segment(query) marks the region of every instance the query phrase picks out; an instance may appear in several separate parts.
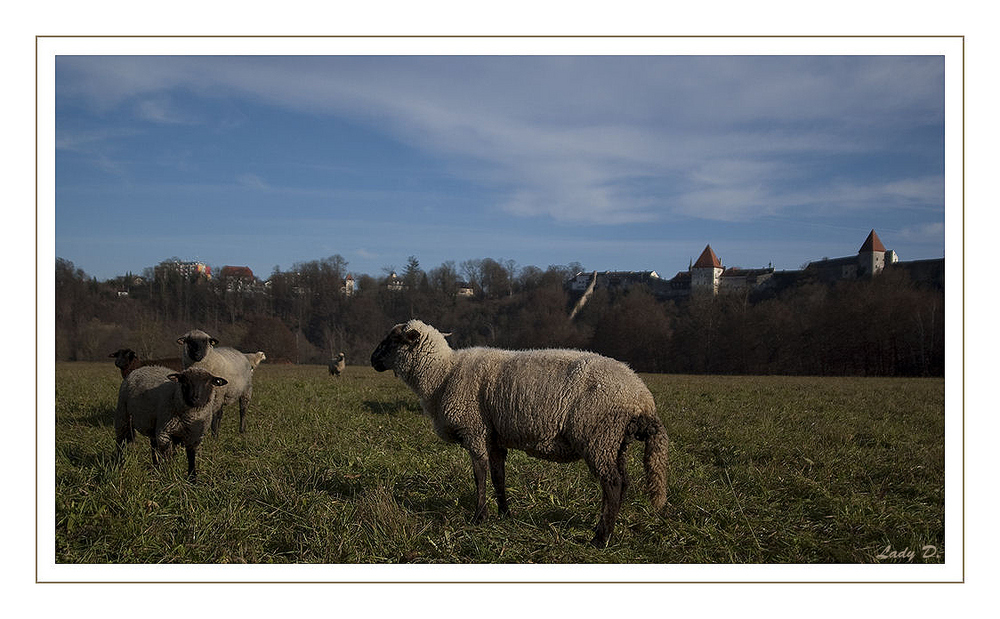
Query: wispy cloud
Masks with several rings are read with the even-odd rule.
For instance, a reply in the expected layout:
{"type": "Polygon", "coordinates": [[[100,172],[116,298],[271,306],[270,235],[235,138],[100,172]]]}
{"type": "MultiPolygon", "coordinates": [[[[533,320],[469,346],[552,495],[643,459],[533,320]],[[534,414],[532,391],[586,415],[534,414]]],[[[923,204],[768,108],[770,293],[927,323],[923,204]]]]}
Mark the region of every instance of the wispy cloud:
{"type": "Polygon", "coordinates": [[[198,124],[196,120],[180,111],[165,97],[145,98],[136,103],[136,114],[139,119],[155,123],[164,124],[180,124],[184,125],[193,124],[198,124]]]}
{"type": "Polygon", "coordinates": [[[944,236],[944,223],[928,223],[913,226],[909,226],[900,231],[897,236],[902,240],[915,243],[940,243],[944,236]]]}
{"type": "Polygon", "coordinates": [[[240,186],[251,189],[262,190],[269,189],[269,186],[257,175],[250,173],[246,173],[238,176],[237,181],[240,186]]]}
{"type": "MultiPolygon", "coordinates": [[[[934,57],[657,57],[639,58],[605,57],[313,57],[292,59],[276,57],[112,57],[61,59],[62,93],[86,99],[94,108],[108,110],[132,101],[138,119],[159,123],[191,122],[171,104],[170,93],[178,89],[220,97],[236,95],[283,109],[347,117],[374,126],[398,140],[448,161],[456,174],[503,194],[493,207],[510,215],[597,224],[637,223],[681,215],[734,222],[807,205],[853,208],[857,204],[938,204],[940,178],[897,176],[877,181],[860,174],[839,178],[833,171],[855,156],[897,152],[906,155],[905,133],[940,125],[943,112],[943,62],[934,57]],[[822,193],[800,189],[818,181],[827,187],[822,193]]],[[[239,177],[243,186],[266,187],[259,178],[239,177]]]]}

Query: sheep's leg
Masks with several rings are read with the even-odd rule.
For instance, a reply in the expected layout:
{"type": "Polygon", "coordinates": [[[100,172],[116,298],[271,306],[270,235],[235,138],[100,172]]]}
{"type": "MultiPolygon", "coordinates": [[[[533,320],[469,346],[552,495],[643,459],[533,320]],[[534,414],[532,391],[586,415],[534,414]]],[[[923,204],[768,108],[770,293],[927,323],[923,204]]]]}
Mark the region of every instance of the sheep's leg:
{"type": "Polygon", "coordinates": [[[221,424],[221,420],[223,415],[223,411],[221,405],[213,415],[210,428],[212,436],[217,438],[221,424]]]}
{"type": "Polygon", "coordinates": [[[619,448],[618,458],[614,461],[589,462],[591,470],[600,482],[602,490],[602,503],[600,516],[591,544],[596,547],[601,548],[605,547],[612,533],[617,516],[621,506],[625,482],[619,469],[624,465],[623,449],[619,448]]]}
{"type": "Polygon", "coordinates": [[[152,463],[154,467],[159,467],[158,451],[158,447],[157,442],[155,437],[150,437],[151,457],[152,463]]]}
{"type": "Polygon", "coordinates": [[[150,439],[152,464],[158,468],[162,462],[170,459],[173,452],[173,446],[168,436],[165,438],[154,434],[150,439]]]}
{"type": "Polygon", "coordinates": [[[485,457],[472,455],[472,462],[477,494],[477,507],[472,520],[473,524],[478,524],[484,520],[486,513],[486,480],[488,464],[488,459],[485,457]]]}
{"type": "Polygon", "coordinates": [[[485,445],[485,441],[477,441],[465,447],[470,454],[476,488],[477,500],[477,507],[474,515],[472,521],[475,524],[481,523],[486,514],[486,481],[488,465],[488,459],[487,450],[485,445]]]}
{"type": "Polygon", "coordinates": [[[196,479],[197,472],[196,474],[195,460],[197,453],[198,445],[193,445],[189,446],[186,446],[186,452],[188,464],[188,469],[187,474],[189,481],[194,482],[196,479]]]}
{"type": "Polygon", "coordinates": [[[501,516],[505,516],[509,515],[509,510],[505,488],[505,461],[507,454],[507,449],[498,443],[494,435],[488,444],[489,449],[488,453],[489,469],[491,478],[495,491],[498,507],[498,511],[501,516]]]}
{"type": "Polygon", "coordinates": [[[619,475],[615,472],[601,479],[602,493],[602,507],[600,519],[595,531],[595,535],[591,542],[595,547],[602,548],[606,546],[612,532],[621,504],[622,481],[619,475]]]}
{"type": "Polygon", "coordinates": [[[251,397],[251,391],[249,388],[246,393],[239,399],[240,417],[239,433],[245,433],[245,415],[248,409],[251,397]]]}
{"type": "Polygon", "coordinates": [[[626,461],[627,451],[630,439],[626,438],[623,441],[619,449],[617,461],[617,469],[621,479],[621,484],[620,499],[623,501],[630,486],[630,482],[628,477],[626,461]]]}

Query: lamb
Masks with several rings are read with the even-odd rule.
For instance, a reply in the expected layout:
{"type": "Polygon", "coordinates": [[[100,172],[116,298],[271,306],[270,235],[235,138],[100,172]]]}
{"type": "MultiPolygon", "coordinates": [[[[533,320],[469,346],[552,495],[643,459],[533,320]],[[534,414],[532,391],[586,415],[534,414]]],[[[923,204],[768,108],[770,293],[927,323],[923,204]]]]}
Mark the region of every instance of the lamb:
{"type": "Polygon", "coordinates": [[[489,348],[452,349],[438,330],[416,319],[394,327],[371,355],[371,365],[379,372],[390,369],[418,395],[424,413],[431,418],[436,434],[445,441],[459,443],[471,456],[478,503],[472,522],[479,523],[486,514],[486,472],[490,473],[501,517],[509,514],[505,488],[505,458],[510,447],[548,461],[567,462],[583,458],[602,488],[602,506],[591,544],[606,547],[627,488],[626,449],[632,439],[644,440],[644,468],[648,493],[655,510],[665,506],[668,439],[650,391],[632,370],[618,361],[592,353],[573,350],[512,351],[489,348]]]}
{"type": "Polygon", "coordinates": [[[216,404],[221,398],[227,381],[201,368],[193,367],[178,373],[162,366],[144,366],[129,373],[120,386],[115,419],[117,450],[120,457],[125,444],[134,440],[135,430],[150,438],[152,463],[157,467],[161,459],[172,457],[174,444],[183,444],[186,450],[188,465],[187,476],[193,482],[196,478],[195,458],[216,404]]]}
{"type": "Polygon", "coordinates": [[[260,363],[266,360],[266,356],[263,351],[259,351],[254,353],[244,353],[251,366],[251,370],[255,370],[260,363]]]}
{"type": "Polygon", "coordinates": [[[140,367],[155,365],[162,366],[179,371],[183,369],[181,358],[169,358],[149,360],[141,360],[133,350],[126,348],[122,348],[109,355],[109,357],[115,358],[115,366],[119,368],[123,379],[127,377],[130,372],[140,367]]]}
{"type": "Polygon", "coordinates": [[[340,352],[337,357],[331,360],[328,364],[329,371],[331,375],[338,376],[343,372],[346,366],[345,356],[345,352],[340,352]]]}
{"type": "Polygon", "coordinates": [[[229,347],[217,347],[218,340],[203,331],[195,329],[177,339],[178,344],[182,345],[182,359],[184,368],[195,367],[202,367],[214,375],[224,378],[228,383],[224,391],[224,397],[218,401],[212,418],[211,429],[212,436],[217,436],[221,423],[223,406],[239,401],[240,418],[239,433],[245,432],[245,416],[251,400],[253,368],[246,354],[229,347]]]}

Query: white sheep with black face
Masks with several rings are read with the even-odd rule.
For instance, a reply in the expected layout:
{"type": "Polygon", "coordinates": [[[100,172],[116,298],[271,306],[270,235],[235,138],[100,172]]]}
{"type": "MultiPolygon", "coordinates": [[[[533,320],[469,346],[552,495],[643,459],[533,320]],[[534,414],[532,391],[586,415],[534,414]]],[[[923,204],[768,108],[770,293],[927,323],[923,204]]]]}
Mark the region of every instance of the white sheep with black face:
{"type": "Polygon", "coordinates": [[[479,522],[485,515],[487,470],[491,476],[501,516],[509,513],[505,490],[505,461],[508,448],[519,449],[535,457],[560,463],[583,459],[602,486],[602,507],[592,544],[601,548],[607,544],[627,488],[626,449],[632,439],[644,440],[644,467],[648,493],[656,510],[665,505],[668,439],[651,394],[639,377],[623,363],[592,353],[573,350],[512,351],[487,348],[452,349],[438,330],[416,319],[395,326],[373,352],[370,363],[378,371],[391,370],[416,393],[439,438],[460,444],[470,453],[477,490],[477,508],[472,521],[479,522]]]}
{"type": "Polygon", "coordinates": [[[218,347],[218,340],[201,330],[192,330],[176,340],[182,347],[182,360],[184,368],[195,367],[202,367],[214,375],[224,378],[228,383],[224,391],[224,397],[218,404],[212,418],[211,431],[213,436],[217,436],[221,423],[223,406],[235,402],[239,403],[240,417],[239,432],[245,432],[245,416],[251,400],[253,367],[246,354],[229,347],[218,347]]]}
{"type": "Polygon", "coordinates": [[[175,444],[181,444],[186,448],[188,464],[188,477],[193,480],[196,476],[195,458],[205,432],[211,421],[216,404],[221,401],[227,381],[201,368],[189,368],[179,373],[162,366],[144,366],[131,371],[121,384],[115,416],[116,439],[119,455],[126,443],[134,440],[135,431],[150,438],[152,462],[157,466],[161,458],[170,458],[175,444]]]}

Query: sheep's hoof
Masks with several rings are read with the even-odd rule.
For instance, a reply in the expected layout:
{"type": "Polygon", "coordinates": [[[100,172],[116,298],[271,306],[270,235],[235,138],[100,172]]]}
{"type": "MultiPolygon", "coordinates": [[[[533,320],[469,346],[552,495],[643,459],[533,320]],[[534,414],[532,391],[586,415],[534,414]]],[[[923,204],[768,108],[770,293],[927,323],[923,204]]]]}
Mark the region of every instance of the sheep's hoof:
{"type": "Polygon", "coordinates": [[[599,536],[596,536],[591,540],[590,544],[594,547],[598,549],[603,549],[607,547],[608,539],[605,537],[603,538],[599,536]]]}
{"type": "Polygon", "coordinates": [[[480,524],[485,520],[486,514],[486,510],[484,507],[483,509],[477,510],[473,517],[471,522],[476,525],[480,524]]]}

